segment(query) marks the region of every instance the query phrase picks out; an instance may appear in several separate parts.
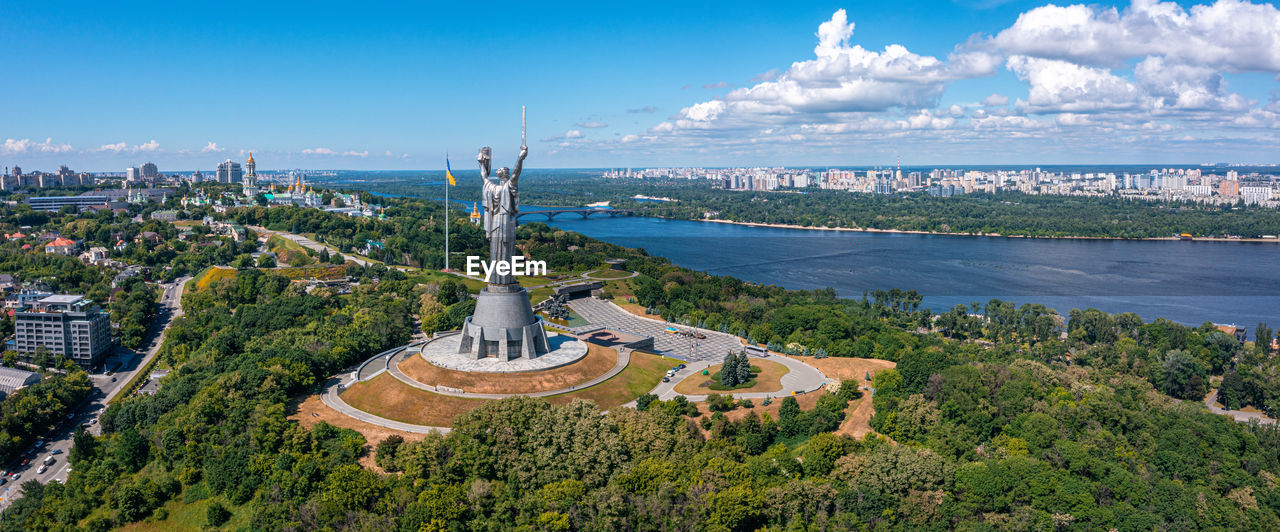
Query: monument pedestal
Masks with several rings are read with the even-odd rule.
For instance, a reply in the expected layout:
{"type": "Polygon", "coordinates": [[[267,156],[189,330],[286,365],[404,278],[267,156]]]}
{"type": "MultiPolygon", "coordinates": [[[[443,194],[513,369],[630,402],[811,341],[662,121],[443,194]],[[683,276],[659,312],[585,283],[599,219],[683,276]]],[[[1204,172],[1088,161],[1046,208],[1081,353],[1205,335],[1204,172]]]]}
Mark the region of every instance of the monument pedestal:
{"type": "Polygon", "coordinates": [[[462,328],[458,353],[468,353],[477,360],[492,356],[502,360],[510,360],[522,357],[532,359],[548,352],[550,348],[541,319],[533,313],[527,292],[518,284],[488,285],[480,291],[474,313],[467,319],[462,328]]]}

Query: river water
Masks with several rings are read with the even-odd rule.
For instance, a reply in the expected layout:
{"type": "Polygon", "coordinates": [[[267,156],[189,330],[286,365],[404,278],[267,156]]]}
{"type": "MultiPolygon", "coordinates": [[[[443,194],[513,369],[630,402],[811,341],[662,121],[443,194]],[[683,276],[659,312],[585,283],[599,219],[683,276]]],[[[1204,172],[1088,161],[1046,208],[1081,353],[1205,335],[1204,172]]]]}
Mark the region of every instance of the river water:
{"type": "Polygon", "coordinates": [[[835,288],[842,297],[860,297],[865,290],[899,288],[924,294],[924,305],[941,312],[955,305],[997,298],[1021,303],[1039,302],[1066,314],[1072,308],[1095,308],[1113,313],[1134,312],[1150,322],[1159,316],[1183,323],[1235,323],[1247,327],[1251,336],[1258,321],[1280,326],[1280,244],[1265,243],[1027,239],[785,229],[638,217],[594,218],[587,220],[568,215],[557,218],[553,225],[616,244],[640,248],[691,269],[794,289],[835,288]]]}

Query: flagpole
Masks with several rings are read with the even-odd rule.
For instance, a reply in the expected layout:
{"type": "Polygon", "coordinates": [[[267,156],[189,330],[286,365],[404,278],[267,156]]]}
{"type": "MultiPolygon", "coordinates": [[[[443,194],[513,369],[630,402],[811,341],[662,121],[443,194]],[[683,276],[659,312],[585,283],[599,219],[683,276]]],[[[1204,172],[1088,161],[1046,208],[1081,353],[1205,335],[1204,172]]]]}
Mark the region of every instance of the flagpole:
{"type": "MultiPolygon", "coordinates": [[[[446,271],[450,269],[449,264],[450,253],[449,246],[449,217],[448,213],[449,207],[449,188],[450,188],[447,176],[444,181],[445,193],[444,218],[445,216],[445,269],[446,271]]],[[[448,156],[446,152],[446,162],[448,156]]]]}

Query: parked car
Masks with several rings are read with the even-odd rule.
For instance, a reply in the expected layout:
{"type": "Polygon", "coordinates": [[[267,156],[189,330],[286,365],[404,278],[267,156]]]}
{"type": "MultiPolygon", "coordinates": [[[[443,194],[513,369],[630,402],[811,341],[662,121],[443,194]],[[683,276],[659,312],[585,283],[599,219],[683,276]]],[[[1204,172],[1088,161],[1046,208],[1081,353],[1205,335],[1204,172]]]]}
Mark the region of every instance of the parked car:
{"type": "Polygon", "coordinates": [[[670,377],[663,377],[662,382],[670,382],[670,377]]]}
{"type": "Polygon", "coordinates": [[[42,448],[45,444],[44,440],[42,439],[38,440],[34,447],[38,449],[42,448]]]}
{"type": "Polygon", "coordinates": [[[57,455],[62,453],[64,451],[61,449],[55,449],[50,452],[51,455],[57,455]]]}
{"type": "Polygon", "coordinates": [[[37,474],[41,474],[45,473],[48,469],[48,466],[42,465],[37,469],[37,474]]]}
{"type": "Polygon", "coordinates": [[[44,460],[43,464],[47,466],[52,464],[56,462],[56,458],[53,456],[49,456],[44,460]]]}

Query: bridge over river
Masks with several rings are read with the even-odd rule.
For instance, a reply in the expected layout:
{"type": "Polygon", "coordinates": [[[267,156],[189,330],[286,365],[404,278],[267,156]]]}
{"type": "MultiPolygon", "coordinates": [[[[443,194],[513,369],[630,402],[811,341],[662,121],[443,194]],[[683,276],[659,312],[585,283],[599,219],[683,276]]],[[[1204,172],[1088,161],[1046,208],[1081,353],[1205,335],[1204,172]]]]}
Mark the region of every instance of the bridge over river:
{"type": "Polygon", "coordinates": [[[583,219],[587,219],[593,215],[605,215],[610,217],[623,216],[630,216],[635,214],[634,210],[605,208],[589,207],[585,208],[555,209],[544,209],[522,210],[518,212],[517,219],[529,216],[544,216],[547,222],[551,222],[557,216],[568,214],[575,214],[579,216],[583,219]]]}

